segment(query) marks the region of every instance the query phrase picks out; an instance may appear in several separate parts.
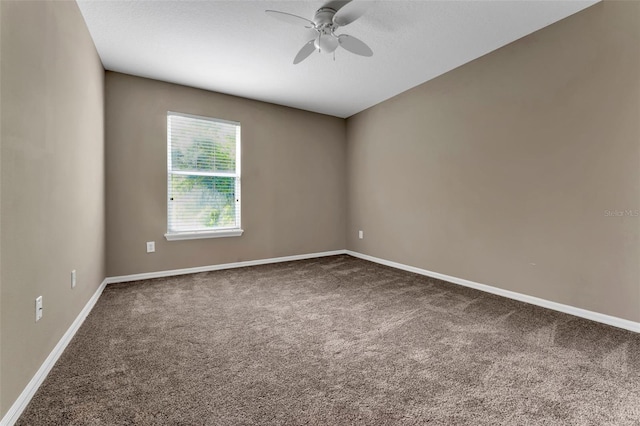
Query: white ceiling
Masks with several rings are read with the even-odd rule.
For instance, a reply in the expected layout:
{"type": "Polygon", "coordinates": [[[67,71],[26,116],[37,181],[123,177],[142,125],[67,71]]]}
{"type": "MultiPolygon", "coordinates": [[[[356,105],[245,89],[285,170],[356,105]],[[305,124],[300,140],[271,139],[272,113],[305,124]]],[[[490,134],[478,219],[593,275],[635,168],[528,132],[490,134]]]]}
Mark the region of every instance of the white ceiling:
{"type": "Polygon", "coordinates": [[[334,62],[332,56],[315,52],[301,64],[292,65],[293,59],[302,46],[313,37],[313,31],[271,18],[264,13],[266,9],[280,10],[313,19],[314,12],[327,1],[111,1],[77,0],[106,69],[342,117],[350,116],[579,11],[597,2],[593,0],[428,1],[424,0],[367,1],[371,6],[363,17],[338,31],[364,40],[374,51],[374,57],[361,57],[339,48],[334,62]]]}

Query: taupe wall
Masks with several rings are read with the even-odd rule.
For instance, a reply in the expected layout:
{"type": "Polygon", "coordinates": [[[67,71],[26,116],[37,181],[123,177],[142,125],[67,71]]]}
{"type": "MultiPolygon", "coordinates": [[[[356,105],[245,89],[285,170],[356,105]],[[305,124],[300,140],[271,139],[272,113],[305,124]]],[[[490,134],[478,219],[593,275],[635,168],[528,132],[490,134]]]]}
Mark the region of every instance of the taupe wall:
{"type": "Polygon", "coordinates": [[[1,310],[0,365],[1,375],[0,418],[6,413],[105,277],[104,256],[104,71],[82,17],[75,2],[17,2],[1,1],[0,5],[1,17],[1,134],[1,241],[1,310]],[[34,301],[38,295],[43,295],[44,317],[35,324],[34,301]],[[70,284],[70,272],[77,269],[78,285],[72,290],[70,284]]]}
{"type": "Polygon", "coordinates": [[[345,121],[337,118],[117,73],[106,72],[107,241],[107,275],[113,276],[343,249],[346,244],[345,121]],[[166,164],[166,111],[174,111],[237,121],[242,124],[242,226],[245,232],[239,237],[167,242],[164,237],[167,225],[166,164]],[[146,241],[156,241],[156,253],[146,254],[146,241]]]}
{"type": "Polygon", "coordinates": [[[605,210],[633,210],[636,215],[640,207],[640,2],[607,2],[597,5],[348,119],[348,248],[354,251],[635,321],[640,320],[640,216],[607,217],[605,210]],[[365,232],[363,241],[356,238],[359,228],[365,232]]]}
{"type": "Polygon", "coordinates": [[[623,215],[640,208],[640,3],[605,2],[346,120],[282,107],[115,73],[105,74],[75,2],[0,2],[0,7],[0,265],[0,418],[6,412],[105,277],[110,276],[325,251],[344,248],[632,320],[640,321],[640,217],[623,215]],[[167,109],[243,122],[243,237],[169,242],[162,237],[166,229],[166,114],[167,109]],[[34,298],[44,296],[44,319],[34,323],[34,298]],[[145,254],[145,241],[156,241],[157,253],[145,254]],[[69,273],[78,270],[78,287],[71,291],[69,273]],[[623,212],[621,217],[606,217],[606,210],[623,212]],[[365,230],[365,240],[357,240],[357,229],[365,230]]]}

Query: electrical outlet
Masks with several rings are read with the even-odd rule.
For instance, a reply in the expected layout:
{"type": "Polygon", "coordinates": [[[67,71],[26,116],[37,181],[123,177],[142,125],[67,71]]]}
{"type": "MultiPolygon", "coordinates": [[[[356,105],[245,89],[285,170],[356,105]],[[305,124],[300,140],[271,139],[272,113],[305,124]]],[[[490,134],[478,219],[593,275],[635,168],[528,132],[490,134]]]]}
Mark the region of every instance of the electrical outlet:
{"type": "Polygon", "coordinates": [[[40,296],[36,298],[35,303],[35,310],[36,322],[38,321],[42,318],[43,312],[43,300],[42,296],[40,296]]]}
{"type": "Polygon", "coordinates": [[[71,288],[75,288],[76,286],[76,270],[72,270],[71,273],[71,288]]]}
{"type": "Polygon", "coordinates": [[[364,238],[364,234],[362,230],[360,230],[359,229],[358,234],[359,239],[363,239],[364,238]]]}
{"type": "Polygon", "coordinates": [[[155,242],[153,241],[151,241],[146,243],[146,247],[147,253],[151,253],[155,252],[155,242]]]}

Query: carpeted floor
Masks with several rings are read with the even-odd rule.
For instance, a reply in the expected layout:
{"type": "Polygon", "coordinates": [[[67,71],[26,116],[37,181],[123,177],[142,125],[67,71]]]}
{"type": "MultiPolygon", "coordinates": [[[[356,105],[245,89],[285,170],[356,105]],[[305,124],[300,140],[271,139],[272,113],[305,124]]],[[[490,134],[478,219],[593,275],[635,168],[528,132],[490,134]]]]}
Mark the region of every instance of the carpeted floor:
{"type": "Polygon", "coordinates": [[[348,425],[352,424],[507,425],[640,425],[640,335],[346,256],[324,258],[107,286],[103,295],[21,417],[18,425],[348,425]]]}

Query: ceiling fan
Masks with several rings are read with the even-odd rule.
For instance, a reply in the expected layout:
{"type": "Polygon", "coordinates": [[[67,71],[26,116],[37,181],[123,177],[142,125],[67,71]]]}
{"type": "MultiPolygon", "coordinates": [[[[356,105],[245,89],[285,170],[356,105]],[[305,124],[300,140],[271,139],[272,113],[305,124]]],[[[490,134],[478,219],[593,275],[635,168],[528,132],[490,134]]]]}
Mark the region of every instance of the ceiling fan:
{"type": "Polygon", "coordinates": [[[327,4],[316,11],[313,21],[290,13],[273,10],[265,10],[268,15],[283,21],[315,30],[317,32],[316,36],[302,47],[294,59],[293,63],[297,64],[303,61],[315,51],[323,53],[334,53],[335,60],[335,50],[340,46],[352,53],[368,57],[372,56],[373,52],[367,44],[352,36],[344,34],[339,35],[335,33],[338,28],[348,25],[363,15],[367,11],[367,6],[364,1],[350,1],[342,7],[329,7],[338,2],[333,1],[327,4]]]}

